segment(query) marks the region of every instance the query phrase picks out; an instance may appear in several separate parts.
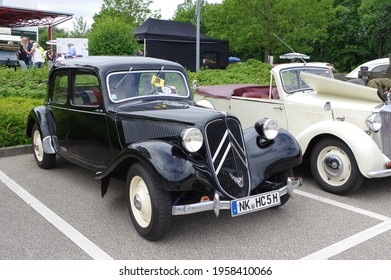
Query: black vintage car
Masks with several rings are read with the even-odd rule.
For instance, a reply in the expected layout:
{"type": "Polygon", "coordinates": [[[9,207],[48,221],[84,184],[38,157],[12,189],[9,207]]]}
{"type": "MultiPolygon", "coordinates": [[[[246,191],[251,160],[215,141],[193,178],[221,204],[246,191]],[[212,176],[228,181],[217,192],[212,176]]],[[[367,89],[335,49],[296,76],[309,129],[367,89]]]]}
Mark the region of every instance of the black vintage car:
{"type": "Polygon", "coordinates": [[[194,103],[184,67],[176,63],[146,57],[89,57],[65,60],[53,66],[49,76],[48,96],[44,105],[32,109],[27,120],[26,135],[31,137],[35,159],[40,167],[46,169],[54,167],[56,155],[95,172],[96,179],[100,180],[102,197],[106,193],[111,176],[126,181],[126,198],[132,222],[140,235],[149,240],[157,240],[164,236],[170,228],[172,215],[182,215],[211,210],[218,216],[220,209],[228,209],[235,216],[284,204],[292,194],[292,190],[301,185],[301,180],[293,177],[292,168],[300,164],[302,160],[300,147],[292,136],[271,119],[260,120],[251,128],[243,132],[239,121],[235,116],[210,109],[194,103]]]}

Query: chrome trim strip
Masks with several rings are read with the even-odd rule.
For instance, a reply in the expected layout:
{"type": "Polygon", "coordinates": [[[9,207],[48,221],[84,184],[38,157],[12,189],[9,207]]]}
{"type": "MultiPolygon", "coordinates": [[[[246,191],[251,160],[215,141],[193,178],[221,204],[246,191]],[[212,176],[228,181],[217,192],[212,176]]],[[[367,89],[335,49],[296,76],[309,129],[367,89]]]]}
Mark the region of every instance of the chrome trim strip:
{"type": "Polygon", "coordinates": [[[244,149],[242,149],[240,144],[238,142],[236,138],[231,131],[231,130],[228,129],[229,134],[231,135],[232,139],[236,145],[237,146],[238,146],[242,154],[244,155],[245,153],[244,149]]]}
{"type": "MultiPolygon", "coordinates": [[[[192,204],[175,206],[172,207],[172,215],[186,215],[196,213],[213,210],[218,218],[220,210],[231,210],[231,201],[227,200],[221,201],[218,193],[215,193],[213,201],[201,202],[192,204]]],[[[288,178],[286,186],[283,187],[278,190],[280,197],[288,193],[292,199],[293,194],[293,190],[301,186],[302,186],[302,178],[288,178]]]]}
{"type": "Polygon", "coordinates": [[[222,166],[225,162],[225,160],[231,148],[231,144],[230,141],[225,152],[223,156],[217,169],[216,170],[216,175],[218,175],[222,166]]]}
{"type": "Polygon", "coordinates": [[[213,164],[215,160],[220,152],[221,148],[222,148],[223,144],[228,136],[228,130],[227,130],[224,135],[217,149],[216,150],[216,151],[212,158],[212,159],[213,164]]]}

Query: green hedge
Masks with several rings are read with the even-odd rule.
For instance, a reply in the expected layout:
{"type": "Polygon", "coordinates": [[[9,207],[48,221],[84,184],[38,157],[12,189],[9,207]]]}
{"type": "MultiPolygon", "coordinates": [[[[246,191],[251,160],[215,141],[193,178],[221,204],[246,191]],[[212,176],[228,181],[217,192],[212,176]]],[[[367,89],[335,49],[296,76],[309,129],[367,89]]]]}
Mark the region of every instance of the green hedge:
{"type": "Polygon", "coordinates": [[[0,67],[0,97],[12,97],[10,96],[19,97],[45,99],[47,86],[46,82],[48,78],[48,73],[49,71],[47,67],[41,68],[21,69],[17,68],[16,72],[13,68],[0,67]]]}
{"type": "Polygon", "coordinates": [[[0,147],[5,147],[21,145],[30,143],[30,140],[26,137],[25,132],[26,123],[28,114],[32,108],[43,104],[43,100],[35,98],[11,97],[0,97],[0,147]]]}

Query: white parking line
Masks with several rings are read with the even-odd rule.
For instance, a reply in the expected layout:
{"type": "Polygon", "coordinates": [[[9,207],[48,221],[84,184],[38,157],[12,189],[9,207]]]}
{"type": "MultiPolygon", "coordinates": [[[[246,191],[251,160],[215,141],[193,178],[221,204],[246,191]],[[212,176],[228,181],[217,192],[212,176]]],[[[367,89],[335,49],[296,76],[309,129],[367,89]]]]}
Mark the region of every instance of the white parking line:
{"type": "Polygon", "coordinates": [[[358,233],[338,242],[311,254],[301,259],[304,260],[322,260],[328,259],[342,252],[358,245],[370,239],[391,229],[391,220],[388,220],[358,233]]]}
{"type": "Polygon", "coordinates": [[[0,180],[11,190],[16,194],[43,217],[59,230],[85,252],[93,259],[98,260],[113,260],[113,258],[96,245],[64,220],[47,207],[4,173],[0,170],[0,180]]]}
{"type": "Polygon", "coordinates": [[[341,253],[342,252],[354,247],[370,239],[391,229],[391,218],[386,216],[369,211],[346,204],[342,203],[329,199],[316,195],[299,190],[294,190],[295,193],[299,195],[319,201],[328,204],[347,210],[363,215],[383,221],[383,222],[377,225],[360,232],[311,254],[301,259],[304,260],[311,260],[328,259],[341,253]]]}
{"type": "Polygon", "coordinates": [[[383,221],[387,221],[391,218],[389,217],[369,211],[359,208],[343,203],[339,202],[326,198],[316,195],[299,190],[295,189],[294,192],[295,193],[299,195],[319,201],[328,204],[354,212],[360,214],[373,218],[383,221]]]}

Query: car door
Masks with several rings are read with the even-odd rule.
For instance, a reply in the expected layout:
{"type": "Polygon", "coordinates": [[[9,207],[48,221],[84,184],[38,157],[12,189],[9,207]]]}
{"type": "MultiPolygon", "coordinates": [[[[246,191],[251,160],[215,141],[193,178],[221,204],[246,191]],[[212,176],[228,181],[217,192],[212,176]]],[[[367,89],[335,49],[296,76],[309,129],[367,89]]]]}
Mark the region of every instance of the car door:
{"type": "Polygon", "coordinates": [[[251,127],[253,127],[256,122],[257,121],[264,118],[270,118],[274,119],[278,121],[280,127],[287,129],[288,124],[287,120],[285,107],[283,101],[280,99],[271,99],[249,98],[240,97],[232,96],[230,100],[230,112],[239,117],[243,128],[244,129],[251,127]]]}
{"type": "Polygon", "coordinates": [[[68,132],[69,155],[87,168],[94,170],[100,170],[108,165],[112,158],[111,147],[107,128],[106,115],[102,101],[100,84],[98,76],[92,71],[87,70],[74,69],[70,71],[70,83],[71,91],[69,103],[68,118],[68,132]]]}

